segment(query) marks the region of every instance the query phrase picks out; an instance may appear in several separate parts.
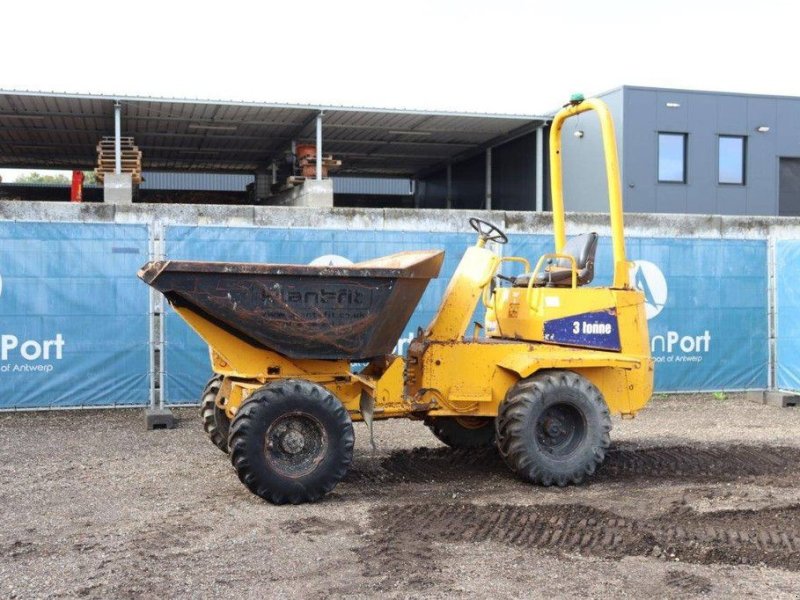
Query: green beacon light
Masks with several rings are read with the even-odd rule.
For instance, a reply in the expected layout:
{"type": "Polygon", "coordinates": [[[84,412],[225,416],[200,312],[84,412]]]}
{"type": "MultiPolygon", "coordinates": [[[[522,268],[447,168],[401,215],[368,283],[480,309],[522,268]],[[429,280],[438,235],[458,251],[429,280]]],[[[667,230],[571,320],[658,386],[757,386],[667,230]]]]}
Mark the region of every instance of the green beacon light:
{"type": "Polygon", "coordinates": [[[576,105],[582,103],[585,99],[584,95],[581,93],[573,93],[570,98],[570,104],[576,105]]]}

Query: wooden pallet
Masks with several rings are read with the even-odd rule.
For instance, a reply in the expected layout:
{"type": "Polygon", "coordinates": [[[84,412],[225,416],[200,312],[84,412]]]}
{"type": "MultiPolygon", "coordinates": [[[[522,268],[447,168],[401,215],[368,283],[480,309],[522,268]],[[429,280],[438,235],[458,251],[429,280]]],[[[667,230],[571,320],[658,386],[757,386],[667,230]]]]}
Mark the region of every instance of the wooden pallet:
{"type": "MultiPolygon", "coordinates": [[[[332,155],[322,155],[322,162],[323,166],[330,167],[340,167],[342,163],[341,160],[334,160],[332,155]]],[[[299,164],[301,166],[316,166],[316,157],[311,156],[304,158],[300,159],[299,164]]]]}
{"type": "MultiPolygon", "coordinates": [[[[143,180],[141,174],[137,173],[126,172],[125,170],[122,170],[122,173],[129,173],[131,176],[131,180],[133,184],[140,185],[143,180]]],[[[99,173],[95,170],[96,179],[98,183],[103,183],[105,173],[99,173]]],[[[113,172],[109,173],[113,175],[113,172]]]]}
{"type": "MultiPolygon", "coordinates": [[[[120,137],[120,167],[122,173],[130,174],[132,183],[139,185],[142,181],[141,168],[142,153],[135,144],[133,136],[120,137]]],[[[94,172],[98,182],[103,182],[106,173],[116,173],[116,140],[112,137],[104,137],[97,143],[97,165],[94,172]]]]}

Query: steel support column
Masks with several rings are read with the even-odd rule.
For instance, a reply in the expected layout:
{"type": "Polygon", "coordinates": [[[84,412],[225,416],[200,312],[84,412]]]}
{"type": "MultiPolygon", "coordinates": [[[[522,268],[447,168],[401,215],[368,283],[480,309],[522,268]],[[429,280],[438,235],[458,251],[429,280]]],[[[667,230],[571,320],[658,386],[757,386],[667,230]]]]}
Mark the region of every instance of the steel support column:
{"type": "Polygon", "coordinates": [[[486,165],[485,172],[486,170],[485,181],[485,206],[486,210],[492,210],[492,149],[489,147],[486,151],[486,165]]]}
{"type": "Polygon", "coordinates": [[[770,232],[767,237],[768,289],[768,389],[773,390],[777,389],[777,316],[776,312],[777,302],[777,273],[776,250],[776,242],[774,233],[770,232]]]}
{"type": "Polygon", "coordinates": [[[114,108],[115,134],[115,174],[121,174],[121,105],[119,101],[115,101],[114,108]]]}
{"type": "Polygon", "coordinates": [[[322,120],[323,114],[321,111],[316,118],[316,180],[322,180],[322,120]]]}
{"type": "Polygon", "coordinates": [[[542,212],[544,209],[544,153],[543,142],[544,138],[543,133],[544,127],[542,126],[536,130],[536,137],[535,192],[535,208],[536,212],[542,212]]]}

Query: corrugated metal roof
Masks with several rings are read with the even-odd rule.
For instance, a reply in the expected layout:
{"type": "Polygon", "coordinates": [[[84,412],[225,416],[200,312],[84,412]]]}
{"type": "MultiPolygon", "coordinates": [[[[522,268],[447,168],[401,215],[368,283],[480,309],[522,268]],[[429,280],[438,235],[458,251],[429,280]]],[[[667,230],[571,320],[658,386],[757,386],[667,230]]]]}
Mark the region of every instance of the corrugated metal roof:
{"type": "Polygon", "coordinates": [[[0,167],[92,168],[96,159],[96,145],[101,137],[114,134],[113,104],[117,99],[123,104],[122,135],[133,136],[143,155],[143,167],[149,171],[188,171],[252,173],[280,157],[293,140],[314,142],[316,116],[323,111],[323,152],[342,160],[340,175],[410,177],[481,149],[528,132],[546,122],[544,117],[520,115],[499,115],[315,106],[301,106],[171,99],[0,91],[0,167]]]}

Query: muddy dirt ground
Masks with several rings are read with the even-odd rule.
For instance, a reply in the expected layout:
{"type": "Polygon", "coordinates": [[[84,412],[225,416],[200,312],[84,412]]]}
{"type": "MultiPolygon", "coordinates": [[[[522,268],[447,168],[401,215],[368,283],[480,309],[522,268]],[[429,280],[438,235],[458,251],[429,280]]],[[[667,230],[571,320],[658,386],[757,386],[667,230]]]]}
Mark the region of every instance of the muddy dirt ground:
{"type": "Polygon", "coordinates": [[[800,598],[800,409],[759,406],[737,397],[721,400],[709,396],[657,398],[633,421],[614,420],[614,445],[600,474],[587,485],[558,489],[533,487],[516,480],[492,452],[467,453],[444,448],[420,422],[397,421],[376,424],[377,452],[370,451],[365,426],[356,424],[357,454],[352,471],[325,501],[311,505],[274,507],[253,496],[240,484],[225,455],[207,441],[194,410],[180,410],[177,430],[145,432],[142,411],[0,414],[0,597],[168,598],[173,597],[466,597],[716,597],[800,598]]]}

